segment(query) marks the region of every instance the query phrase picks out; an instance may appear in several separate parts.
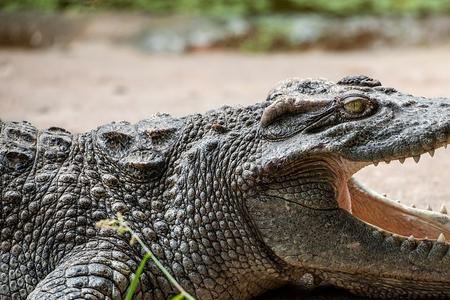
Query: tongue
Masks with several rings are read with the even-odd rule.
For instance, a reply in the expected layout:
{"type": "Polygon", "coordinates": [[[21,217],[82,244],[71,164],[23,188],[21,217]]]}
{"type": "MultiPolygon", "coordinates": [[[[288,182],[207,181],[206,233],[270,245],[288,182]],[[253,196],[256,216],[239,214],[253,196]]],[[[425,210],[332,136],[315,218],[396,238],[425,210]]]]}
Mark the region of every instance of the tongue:
{"type": "Polygon", "coordinates": [[[430,211],[411,208],[395,202],[368,190],[359,183],[355,179],[351,178],[348,182],[348,199],[350,199],[350,205],[348,200],[341,202],[346,204],[340,206],[349,211],[356,217],[366,222],[381,228],[382,229],[399,235],[408,236],[412,235],[417,238],[437,239],[442,233],[446,238],[450,239],[450,218],[446,215],[430,211]]]}

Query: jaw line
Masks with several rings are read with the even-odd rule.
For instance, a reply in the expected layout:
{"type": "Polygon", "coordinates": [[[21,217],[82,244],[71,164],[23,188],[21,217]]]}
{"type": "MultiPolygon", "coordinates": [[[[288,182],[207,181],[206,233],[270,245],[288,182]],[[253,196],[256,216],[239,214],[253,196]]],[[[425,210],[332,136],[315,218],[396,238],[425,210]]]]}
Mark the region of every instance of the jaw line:
{"type": "Polygon", "coordinates": [[[445,238],[450,238],[450,218],[446,215],[442,213],[414,208],[401,204],[370,190],[365,187],[355,179],[351,178],[347,184],[348,191],[351,198],[351,208],[349,211],[355,217],[366,223],[385,231],[402,236],[407,237],[413,236],[419,239],[431,239],[435,240],[445,238]]]}
{"type": "MultiPolygon", "coordinates": [[[[344,172],[347,176],[344,177],[337,199],[340,207],[350,213],[361,221],[366,223],[380,230],[406,237],[446,241],[446,238],[450,239],[450,221],[445,207],[439,212],[434,212],[430,210],[423,210],[413,207],[409,207],[380,194],[366,187],[352,176],[363,168],[372,164],[376,166],[380,162],[354,162],[341,157],[340,165],[344,167],[344,172]]],[[[413,158],[418,163],[421,154],[413,158]]],[[[435,149],[442,146],[446,147],[446,144],[440,144],[435,149]]],[[[398,158],[402,164],[405,158],[398,158]]],[[[430,151],[434,154],[434,149],[430,151]]],[[[390,159],[385,161],[389,163],[390,159]]]]}
{"type": "MultiPolygon", "coordinates": [[[[352,176],[365,167],[377,163],[365,161],[353,161],[340,156],[332,155],[325,158],[329,167],[336,176],[334,185],[336,189],[336,199],[340,208],[350,213],[353,217],[377,230],[405,238],[414,238],[418,240],[438,240],[445,243],[448,238],[450,241],[450,218],[444,213],[410,207],[388,198],[366,187],[358,181],[352,176]]],[[[447,145],[445,144],[439,144],[436,148],[447,145]]],[[[422,154],[429,151],[424,150],[422,154]]]]}

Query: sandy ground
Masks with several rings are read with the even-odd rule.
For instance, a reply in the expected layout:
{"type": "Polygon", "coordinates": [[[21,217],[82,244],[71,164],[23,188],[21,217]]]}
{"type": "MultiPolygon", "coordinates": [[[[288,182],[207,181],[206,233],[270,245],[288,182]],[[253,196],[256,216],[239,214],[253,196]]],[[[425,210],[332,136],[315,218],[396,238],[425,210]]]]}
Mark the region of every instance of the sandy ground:
{"type": "MultiPolygon", "coordinates": [[[[379,79],[385,84],[414,94],[426,96],[450,96],[450,46],[414,49],[389,49],[366,51],[334,53],[314,52],[291,54],[259,55],[216,52],[200,53],[178,56],[151,56],[123,46],[92,42],[73,44],[68,48],[37,51],[15,50],[0,50],[0,118],[7,120],[28,120],[39,127],[58,126],[77,132],[84,131],[113,120],[123,120],[136,121],[157,112],[167,112],[178,116],[195,112],[201,112],[223,105],[244,105],[263,100],[268,90],[278,81],[288,77],[323,77],[336,80],[347,74],[362,73],[379,79]]],[[[437,210],[443,202],[450,206],[450,157],[446,151],[437,151],[434,160],[424,156],[418,166],[410,159],[402,167],[398,162],[367,168],[356,175],[368,186],[408,204],[415,203],[424,208],[428,202],[437,210]]]]}

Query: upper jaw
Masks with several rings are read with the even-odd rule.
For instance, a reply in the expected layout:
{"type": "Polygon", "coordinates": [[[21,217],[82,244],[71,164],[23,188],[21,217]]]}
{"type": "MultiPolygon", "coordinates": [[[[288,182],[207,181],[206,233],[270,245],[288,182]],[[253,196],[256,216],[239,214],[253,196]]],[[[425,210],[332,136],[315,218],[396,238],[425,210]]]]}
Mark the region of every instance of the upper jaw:
{"type": "MultiPolygon", "coordinates": [[[[405,237],[413,235],[417,238],[450,239],[450,220],[446,214],[419,210],[399,204],[392,200],[372,192],[354,180],[352,176],[362,168],[372,164],[376,166],[381,162],[389,163],[395,159],[403,164],[408,157],[418,163],[422,155],[426,153],[433,157],[436,149],[447,146],[450,142],[450,103],[450,99],[441,99],[434,101],[430,99],[414,98],[414,101],[396,104],[392,110],[392,118],[386,121],[384,125],[378,123],[372,127],[373,135],[368,143],[359,145],[344,151],[341,161],[341,168],[345,170],[346,180],[345,188],[338,198],[341,207],[371,224],[405,237]],[[382,221],[384,215],[389,215],[392,219],[388,220],[382,221]],[[403,223],[403,228],[399,226],[389,226],[394,223],[403,223]],[[378,211],[380,216],[372,217],[378,211]]],[[[443,207],[441,212],[446,213],[447,209],[443,207]]]]}
{"type": "Polygon", "coordinates": [[[434,156],[435,150],[442,147],[447,148],[447,146],[450,142],[450,133],[441,132],[441,133],[435,135],[434,139],[430,139],[428,142],[418,142],[405,147],[405,151],[392,154],[394,155],[379,155],[373,158],[372,163],[376,166],[381,162],[389,163],[394,160],[398,160],[402,165],[407,158],[411,158],[417,163],[420,161],[421,155],[428,153],[432,157],[434,156]]]}

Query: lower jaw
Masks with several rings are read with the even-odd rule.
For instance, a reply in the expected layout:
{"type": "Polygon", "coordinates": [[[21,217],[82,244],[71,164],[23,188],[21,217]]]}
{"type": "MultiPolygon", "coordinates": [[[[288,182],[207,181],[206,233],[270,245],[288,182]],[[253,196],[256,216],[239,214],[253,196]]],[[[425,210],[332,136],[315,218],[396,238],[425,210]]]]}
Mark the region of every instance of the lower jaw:
{"type": "MultiPolygon", "coordinates": [[[[305,261],[300,256],[297,260],[301,262],[297,266],[304,267],[321,280],[323,285],[329,285],[347,290],[355,294],[373,298],[392,299],[450,299],[450,246],[445,239],[450,239],[450,219],[443,214],[409,208],[369,191],[360,186],[351,178],[347,182],[345,174],[334,172],[343,181],[335,185],[342,188],[338,193],[341,216],[349,220],[349,225],[344,221],[340,223],[340,227],[333,233],[329,229],[321,231],[321,241],[333,246],[323,253],[311,247],[304,253],[316,253],[305,261]],[[351,247],[359,242],[364,245],[362,254],[358,257],[351,247]]],[[[333,158],[330,164],[340,166],[340,161],[333,158]]],[[[352,174],[361,167],[356,165],[355,170],[349,170],[348,174],[352,174]]],[[[290,264],[296,265],[295,257],[291,261],[284,259],[290,264]]],[[[302,236],[308,238],[309,230],[302,236]]]]}
{"type": "Polygon", "coordinates": [[[333,286],[344,289],[356,295],[379,299],[450,299],[450,285],[442,282],[423,281],[410,279],[389,277],[379,277],[374,275],[360,274],[349,274],[341,272],[323,272],[320,276],[324,281],[333,286]]]}
{"type": "Polygon", "coordinates": [[[373,230],[372,234],[378,234],[381,243],[390,243],[407,257],[416,270],[414,274],[401,274],[399,265],[391,264],[388,269],[399,269],[399,271],[389,272],[376,270],[381,268],[382,260],[378,266],[373,263],[369,268],[361,260],[361,268],[354,268],[354,272],[344,272],[333,270],[323,270],[321,277],[327,284],[348,290],[357,295],[386,299],[450,299],[450,274],[444,266],[448,266],[450,262],[450,246],[446,239],[450,237],[450,221],[447,214],[411,208],[388,199],[365,188],[351,177],[346,186],[348,187],[340,200],[340,207],[350,213],[373,230]]]}
{"type": "MultiPolygon", "coordinates": [[[[339,209],[335,211],[323,212],[315,214],[328,214],[324,219],[330,219],[339,220],[332,232],[328,229],[321,231],[322,242],[328,240],[332,241],[333,248],[308,248],[302,253],[315,253],[311,256],[300,255],[289,260],[284,256],[284,260],[291,264],[299,262],[298,266],[304,267],[315,276],[322,285],[335,287],[344,289],[354,294],[373,298],[392,299],[450,299],[450,246],[447,242],[422,238],[417,238],[392,232],[371,224],[351,215],[347,209],[339,209]]],[[[348,195],[355,195],[351,188],[348,195]]]]}

